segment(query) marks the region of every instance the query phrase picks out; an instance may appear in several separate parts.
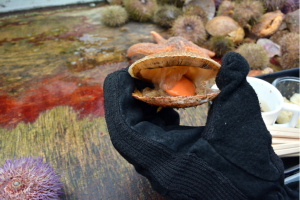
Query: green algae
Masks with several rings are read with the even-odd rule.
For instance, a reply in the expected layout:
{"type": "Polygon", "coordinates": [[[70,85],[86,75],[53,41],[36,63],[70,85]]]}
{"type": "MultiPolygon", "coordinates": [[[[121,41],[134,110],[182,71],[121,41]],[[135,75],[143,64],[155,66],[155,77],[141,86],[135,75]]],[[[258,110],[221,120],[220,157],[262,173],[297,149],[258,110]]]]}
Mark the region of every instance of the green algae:
{"type": "MultiPolygon", "coordinates": [[[[61,180],[64,184],[65,199],[82,199],[86,197],[86,192],[93,190],[94,195],[90,193],[89,198],[96,196],[103,199],[110,199],[113,195],[108,191],[113,191],[120,196],[129,196],[128,191],[137,191],[139,186],[150,188],[150,184],[143,178],[137,175],[133,167],[125,160],[120,156],[111,143],[103,117],[93,118],[87,117],[81,120],[76,119],[78,115],[72,108],[64,106],[59,106],[40,114],[34,123],[19,123],[16,128],[9,130],[0,128],[0,166],[4,163],[5,159],[17,157],[32,156],[42,156],[46,162],[50,163],[55,170],[62,175],[61,180]],[[120,184],[124,185],[128,190],[124,190],[120,188],[120,184]]],[[[151,190],[146,192],[151,196],[156,197],[155,192],[151,190]]],[[[134,194],[139,196],[142,194],[136,193],[134,194]]]]}

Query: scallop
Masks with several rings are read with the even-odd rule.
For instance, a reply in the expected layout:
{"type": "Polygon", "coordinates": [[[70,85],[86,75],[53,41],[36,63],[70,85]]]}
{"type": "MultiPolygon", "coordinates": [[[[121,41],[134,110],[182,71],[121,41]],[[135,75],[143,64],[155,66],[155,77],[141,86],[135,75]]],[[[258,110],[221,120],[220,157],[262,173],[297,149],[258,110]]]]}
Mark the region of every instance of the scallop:
{"type": "Polygon", "coordinates": [[[242,42],[245,35],[244,29],[233,19],[231,17],[225,16],[217,16],[212,19],[208,21],[205,28],[208,33],[213,36],[217,36],[218,35],[227,37],[235,43],[240,43],[242,42]]]}
{"type": "MultiPolygon", "coordinates": [[[[183,108],[192,107],[203,104],[214,99],[220,92],[219,90],[209,88],[207,83],[211,79],[215,78],[220,68],[220,64],[209,58],[193,52],[181,51],[171,51],[167,52],[162,52],[153,54],[145,57],[135,62],[129,67],[128,71],[131,76],[146,82],[153,82],[153,88],[146,87],[141,91],[136,89],[132,94],[133,97],[146,103],[160,107],[183,108]],[[169,90],[176,87],[183,79],[188,81],[194,88],[193,93],[189,95],[174,95],[173,92],[170,96],[169,90]]],[[[185,90],[187,86],[184,85],[179,87],[181,87],[185,90]]]]}

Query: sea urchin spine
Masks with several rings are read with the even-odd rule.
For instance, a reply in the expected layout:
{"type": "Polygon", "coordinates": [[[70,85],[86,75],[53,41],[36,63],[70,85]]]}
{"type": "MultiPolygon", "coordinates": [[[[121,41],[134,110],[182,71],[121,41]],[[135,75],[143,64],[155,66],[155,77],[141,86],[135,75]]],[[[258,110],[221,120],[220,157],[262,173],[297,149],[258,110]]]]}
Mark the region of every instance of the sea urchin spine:
{"type": "Polygon", "coordinates": [[[15,159],[12,162],[9,158],[5,163],[0,169],[0,200],[11,200],[15,199],[30,200],[56,200],[60,199],[58,195],[62,194],[61,189],[63,185],[59,179],[60,177],[49,164],[43,162],[43,158],[26,157],[26,158],[15,159]]]}

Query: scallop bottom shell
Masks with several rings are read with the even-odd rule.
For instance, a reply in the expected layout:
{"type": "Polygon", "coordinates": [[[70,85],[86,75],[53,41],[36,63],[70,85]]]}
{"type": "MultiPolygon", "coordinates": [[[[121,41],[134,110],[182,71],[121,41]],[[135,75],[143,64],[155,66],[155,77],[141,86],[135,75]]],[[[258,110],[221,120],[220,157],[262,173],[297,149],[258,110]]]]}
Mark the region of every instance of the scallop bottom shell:
{"type": "Polygon", "coordinates": [[[208,102],[214,99],[220,92],[215,92],[217,93],[212,93],[204,95],[187,96],[171,97],[148,97],[144,96],[142,97],[134,93],[131,95],[135,98],[144,102],[148,103],[148,104],[160,107],[182,108],[192,107],[200,105],[208,102]]]}

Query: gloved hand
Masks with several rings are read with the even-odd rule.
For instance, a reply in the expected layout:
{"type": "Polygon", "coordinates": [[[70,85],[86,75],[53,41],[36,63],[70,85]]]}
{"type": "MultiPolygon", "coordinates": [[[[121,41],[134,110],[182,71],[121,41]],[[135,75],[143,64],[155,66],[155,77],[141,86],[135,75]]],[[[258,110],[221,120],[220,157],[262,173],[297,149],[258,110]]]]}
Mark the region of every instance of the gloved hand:
{"type": "Polygon", "coordinates": [[[105,118],[112,143],[118,152],[130,163],[134,166],[137,172],[148,178],[154,190],[163,196],[169,197],[173,199],[192,199],[211,200],[220,199],[224,200],[245,199],[262,199],[266,200],[297,199],[300,192],[292,190],[284,185],[283,164],[279,157],[275,154],[271,145],[271,137],[262,119],[258,99],[255,92],[245,79],[250,69],[247,62],[241,55],[232,52],[225,55],[222,60],[222,66],[216,78],[216,83],[222,92],[215,99],[209,110],[206,127],[195,127],[179,126],[179,114],[171,108],[164,108],[157,114],[157,107],[149,105],[133,98],[131,94],[136,87],[140,89],[149,86],[149,84],[133,78],[128,74],[127,69],[117,71],[107,76],[104,83],[105,118]]]}

